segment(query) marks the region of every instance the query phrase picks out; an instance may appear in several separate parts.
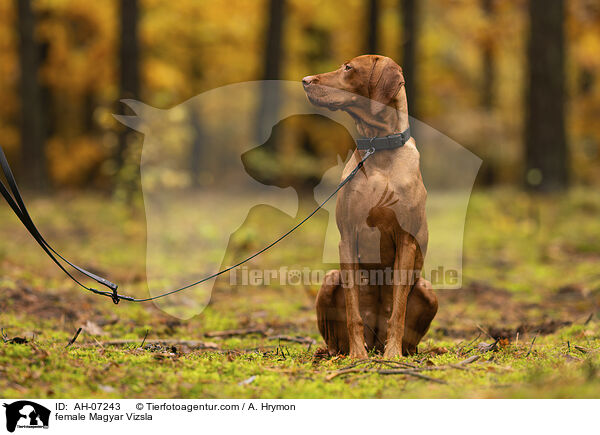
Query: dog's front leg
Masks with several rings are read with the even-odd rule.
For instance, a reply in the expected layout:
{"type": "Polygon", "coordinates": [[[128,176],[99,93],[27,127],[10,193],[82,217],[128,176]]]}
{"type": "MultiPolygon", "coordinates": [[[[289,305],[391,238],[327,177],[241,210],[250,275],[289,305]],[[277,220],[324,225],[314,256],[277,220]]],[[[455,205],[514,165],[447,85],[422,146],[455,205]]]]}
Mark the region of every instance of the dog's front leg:
{"type": "Polygon", "coordinates": [[[392,301],[392,312],[388,324],[388,334],[384,354],[384,358],[392,358],[402,355],[402,342],[404,334],[406,314],[406,310],[408,298],[414,279],[414,269],[416,253],[416,241],[410,234],[403,232],[398,238],[396,245],[396,251],[394,265],[394,277],[392,301]]]}
{"type": "Polygon", "coordinates": [[[345,296],[346,314],[349,342],[349,355],[353,358],[363,359],[367,357],[363,320],[360,313],[359,304],[359,286],[357,274],[358,270],[358,259],[353,256],[352,244],[342,241],[340,245],[341,279],[345,296]]]}

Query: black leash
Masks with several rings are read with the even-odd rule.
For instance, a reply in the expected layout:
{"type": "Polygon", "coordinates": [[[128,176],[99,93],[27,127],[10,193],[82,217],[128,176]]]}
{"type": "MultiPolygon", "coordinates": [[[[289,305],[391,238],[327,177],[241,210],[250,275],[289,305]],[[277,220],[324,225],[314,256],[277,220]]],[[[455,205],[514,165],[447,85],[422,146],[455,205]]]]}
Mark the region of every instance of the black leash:
{"type": "Polygon", "coordinates": [[[12,172],[1,145],[0,146],[0,164],[10,191],[0,179],[0,192],[13,211],[33,237],[46,253],[68,277],[85,290],[100,295],[110,297],[116,305],[122,300],[133,302],[145,302],[155,300],[187,289],[217,277],[247,262],[263,253],[281,241],[306,222],[326,204],[332,197],[336,195],[343,186],[350,181],[363,166],[365,161],[379,149],[387,149],[396,148],[404,145],[411,136],[408,128],[405,132],[395,135],[358,140],[360,150],[365,150],[365,154],[354,169],[320,205],[300,222],[270,244],[243,260],[222,270],[200,280],[174,290],[151,297],[145,298],[135,298],[130,296],[118,294],[118,285],[78,266],[69,261],[54,249],[43,237],[33,222],[25,205],[12,172]],[[72,275],[59,260],[59,259],[85,276],[110,289],[110,291],[101,291],[85,285],[72,275]],[[365,143],[372,145],[365,148],[365,143]]]}
{"type": "Polygon", "coordinates": [[[12,171],[1,146],[0,147],[0,166],[4,174],[11,192],[12,196],[4,184],[0,180],[0,192],[6,201],[29,232],[47,254],[62,271],[81,287],[88,291],[99,294],[111,297],[116,305],[121,296],[117,294],[117,285],[104,278],[98,276],[70,262],[55,250],[51,246],[42,236],[33,222],[24,203],[12,171]],[[108,287],[111,291],[101,291],[85,286],[70,273],[57,258],[57,257],[79,272],[104,286],[108,287]]]}

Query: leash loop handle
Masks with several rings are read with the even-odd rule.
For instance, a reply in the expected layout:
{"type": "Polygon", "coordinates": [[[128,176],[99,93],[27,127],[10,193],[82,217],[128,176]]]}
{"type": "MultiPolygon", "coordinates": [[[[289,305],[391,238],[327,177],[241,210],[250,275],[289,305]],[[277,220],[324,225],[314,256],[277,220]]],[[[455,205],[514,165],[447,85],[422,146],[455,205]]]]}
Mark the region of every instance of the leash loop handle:
{"type": "Polygon", "coordinates": [[[110,281],[84,269],[76,265],[68,260],[53,248],[44,238],[34,223],[29,213],[19,190],[17,183],[1,145],[0,148],[0,168],[6,179],[8,188],[0,180],[0,192],[13,211],[31,235],[51,259],[66,275],[83,288],[88,291],[97,292],[83,284],[72,275],[59,260],[59,259],[82,274],[102,285],[109,288],[115,295],[118,286],[110,281]]]}

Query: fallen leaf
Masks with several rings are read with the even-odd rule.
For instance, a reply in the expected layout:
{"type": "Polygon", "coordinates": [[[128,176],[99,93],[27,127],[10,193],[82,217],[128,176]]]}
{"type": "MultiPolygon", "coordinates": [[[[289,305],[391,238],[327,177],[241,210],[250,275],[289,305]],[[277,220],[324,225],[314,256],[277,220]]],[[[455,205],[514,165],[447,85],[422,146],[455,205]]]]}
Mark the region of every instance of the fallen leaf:
{"type": "Polygon", "coordinates": [[[114,387],[106,385],[99,385],[99,387],[103,392],[110,393],[115,392],[116,390],[114,387]]]}
{"type": "Polygon", "coordinates": [[[239,382],[238,385],[240,386],[247,385],[251,383],[256,379],[256,375],[254,375],[249,378],[239,382]]]}
{"type": "Polygon", "coordinates": [[[103,335],[107,334],[102,330],[102,328],[95,323],[89,320],[88,320],[84,326],[83,325],[82,330],[90,334],[91,335],[103,335]]]}

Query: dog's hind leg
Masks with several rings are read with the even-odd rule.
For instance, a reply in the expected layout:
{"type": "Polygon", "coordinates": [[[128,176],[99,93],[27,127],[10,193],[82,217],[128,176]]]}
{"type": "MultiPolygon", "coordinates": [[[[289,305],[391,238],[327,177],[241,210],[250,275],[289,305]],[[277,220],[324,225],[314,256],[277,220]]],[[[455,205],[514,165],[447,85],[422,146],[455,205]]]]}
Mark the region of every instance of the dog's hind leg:
{"type": "Polygon", "coordinates": [[[417,346],[428,330],[432,321],[436,314],[438,309],[438,301],[430,282],[424,278],[420,277],[412,288],[408,298],[402,347],[402,351],[403,355],[411,355],[417,353],[417,346]]]}
{"type": "Polygon", "coordinates": [[[347,327],[344,291],[341,284],[341,274],[339,270],[334,270],[327,273],[317,296],[316,303],[317,320],[319,330],[327,345],[330,355],[342,354],[348,354],[349,350],[349,343],[347,327]]]}
{"type": "MultiPolygon", "coordinates": [[[[419,343],[428,330],[432,321],[436,314],[438,309],[438,301],[430,282],[424,278],[419,276],[414,284],[408,297],[403,340],[402,351],[403,355],[415,354],[419,343]]],[[[415,263],[415,272],[420,274],[424,263],[424,257],[420,248],[417,247],[415,263]]]]}

